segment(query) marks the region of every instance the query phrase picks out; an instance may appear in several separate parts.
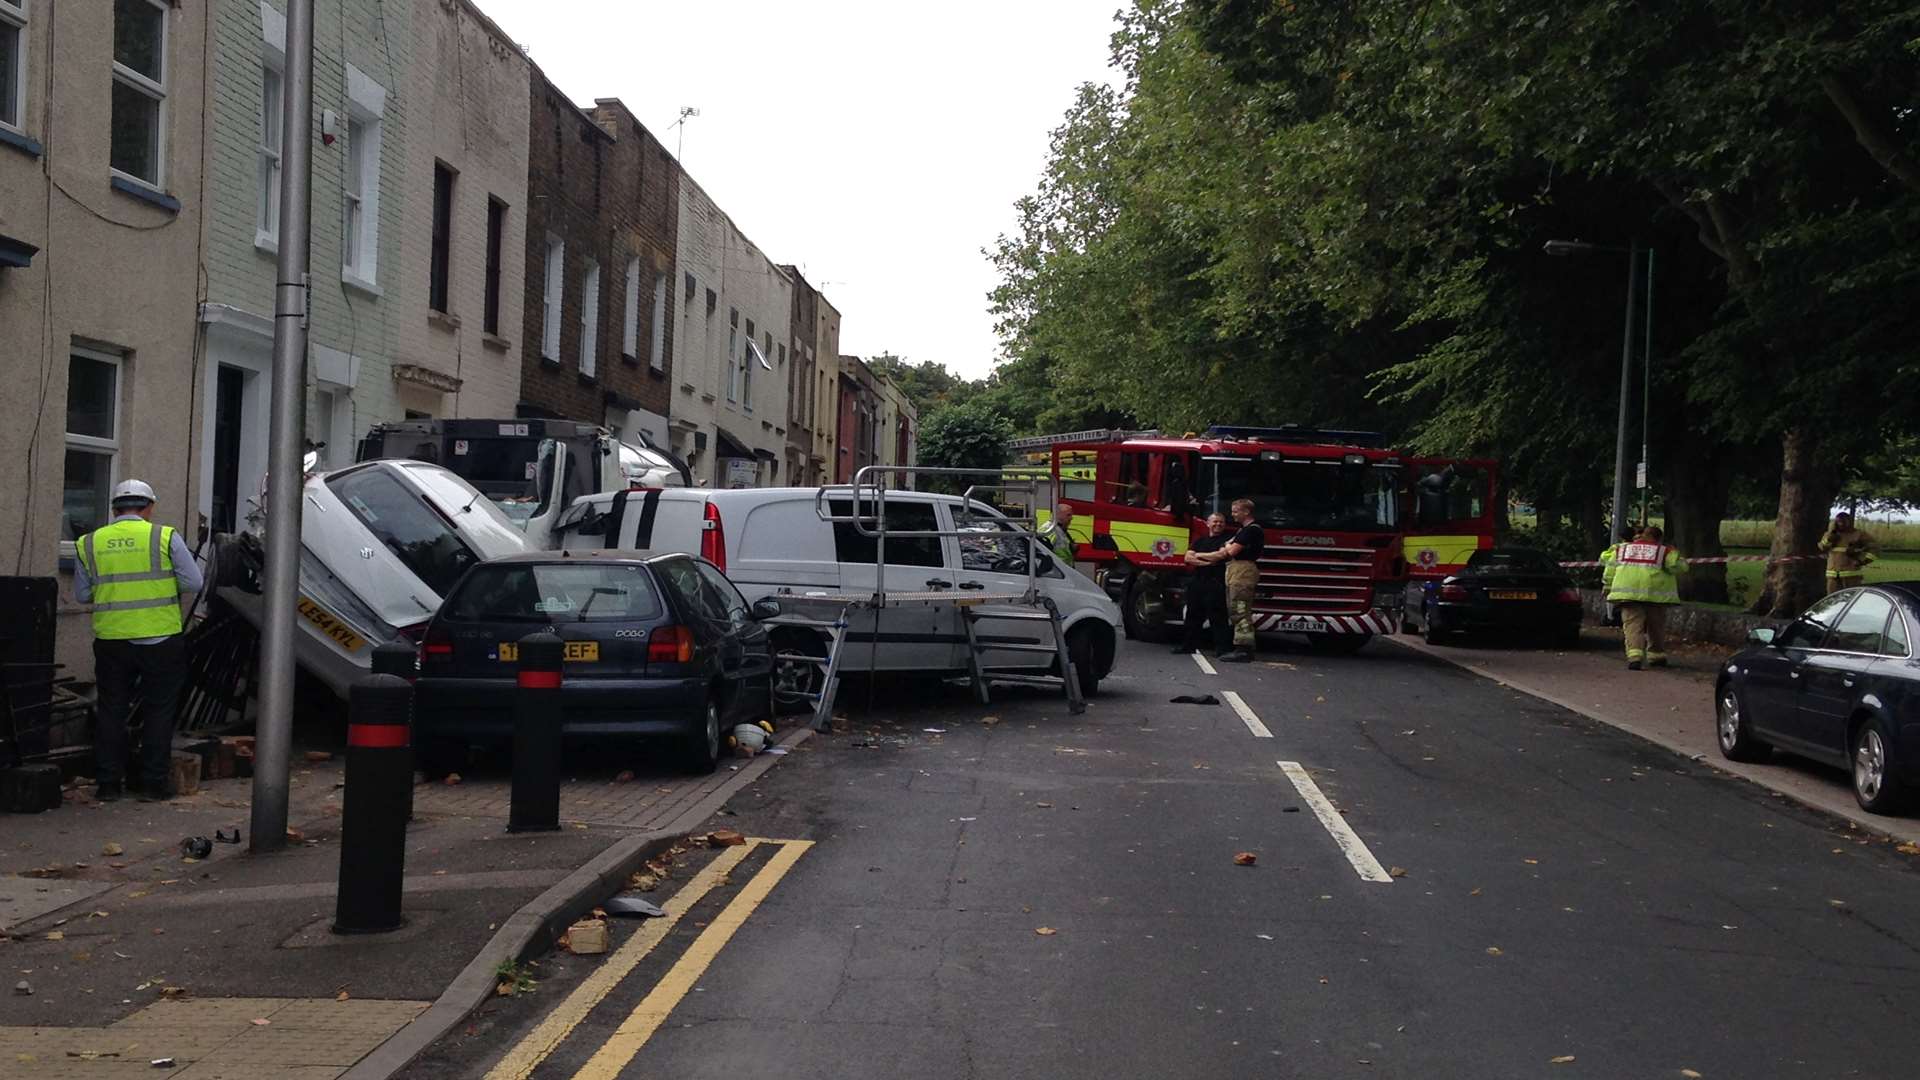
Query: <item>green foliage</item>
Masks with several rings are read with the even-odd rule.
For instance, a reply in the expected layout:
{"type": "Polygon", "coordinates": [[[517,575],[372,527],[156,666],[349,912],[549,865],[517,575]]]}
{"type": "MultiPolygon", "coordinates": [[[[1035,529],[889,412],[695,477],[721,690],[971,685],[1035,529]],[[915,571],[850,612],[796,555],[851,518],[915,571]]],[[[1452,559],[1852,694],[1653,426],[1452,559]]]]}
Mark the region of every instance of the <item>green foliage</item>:
{"type": "MultiPolygon", "coordinates": [[[[950,468],[997,469],[1006,463],[1006,443],[1012,436],[1012,428],[1007,419],[990,402],[974,399],[941,407],[922,420],[919,437],[918,456],[919,465],[950,468]]],[[[967,484],[936,482],[926,485],[934,489],[960,492],[967,484]]]]}

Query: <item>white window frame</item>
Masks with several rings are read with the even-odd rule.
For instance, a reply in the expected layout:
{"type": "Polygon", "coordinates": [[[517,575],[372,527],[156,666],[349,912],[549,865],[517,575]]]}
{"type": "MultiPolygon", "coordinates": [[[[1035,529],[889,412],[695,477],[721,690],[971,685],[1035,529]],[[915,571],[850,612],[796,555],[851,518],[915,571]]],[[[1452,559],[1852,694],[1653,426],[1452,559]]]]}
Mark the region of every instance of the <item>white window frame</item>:
{"type": "MultiPolygon", "coordinates": [[[[76,434],[66,430],[63,410],[63,450],[77,450],[98,454],[104,452],[108,459],[108,491],[119,481],[118,458],[121,449],[119,435],[126,397],[125,382],[125,354],[72,343],[68,350],[70,358],[79,357],[107,364],[112,367],[114,373],[112,438],[76,434]]],[[[59,543],[60,555],[72,558],[75,544],[63,539],[59,543]]],[[[62,479],[64,484],[64,457],[63,453],[62,479]]]]}
{"type": "Polygon", "coordinates": [[[0,0],[0,23],[16,29],[17,55],[12,59],[17,81],[13,89],[17,115],[10,120],[0,115],[0,127],[24,135],[28,109],[28,90],[30,83],[27,71],[29,27],[28,22],[28,0],[0,0]]]}
{"type": "MultiPolygon", "coordinates": [[[[154,145],[154,176],[150,178],[137,176],[110,166],[110,174],[155,191],[165,191],[167,153],[167,113],[166,108],[171,9],[163,0],[135,0],[155,8],[161,15],[161,29],[158,50],[160,77],[157,81],[122,64],[115,57],[111,66],[113,81],[126,86],[156,102],[154,145]]],[[[111,102],[109,102],[109,124],[111,124],[111,102]]]]}
{"type": "Polygon", "coordinates": [[[622,355],[633,360],[638,358],[638,347],[639,279],[641,266],[639,258],[629,258],[626,270],[624,324],[622,343],[622,355]]]}
{"type": "Polygon", "coordinates": [[[284,143],[282,127],[284,120],[284,73],[278,58],[263,55],[261,83],[261,133],[258,147],[256,245],[267,250],[277,250],[280,214],[281,163],[284,143]]]}
{"type": "Polygon", "coordinates": [[[739,314],[737,309],[730,309],[730,325],[728,335],[727,360],[727,401],[736,403],[739,399],[739,385],[740,371],[737,357],[739,326],[739,314]]]}
{"type": "Polygon", "coordinates": [[[597,339],[599,298],[601,282],[601,272],[597,260],[588,259],[582,274],[581,335],[578,368],[581,374],[590,377],[597,376],[597,339]]]}
{"type": "Polygon", "coordinates": [[[347,67],[347,147],[342,150],[341,280],[378,295],[381,200],[381,169],[386,89],[349,63],[347,67]],[[355,153],[359,158],[359,176],[348,176],[355,153]],[[349,224],[357,209],[357,230],[349,224]],[[354,127],[360,128],[360,139],[354,139],[354,127]]]}
{"type": "Polygon", "coordinates": [[[560,355],[560,332],[564,293],[565,241],[560,237],[550,233],[547,238],[543,296],[543,314],[541,355],[545,359],[558,364],[560,355]]]}
{"type": "Polygon", "coordinates": [[[657,272],[654,279],[653,318],[650,331],[649,367],[656,372],[665,372],[665,334],[668,275],[657,272]]]}

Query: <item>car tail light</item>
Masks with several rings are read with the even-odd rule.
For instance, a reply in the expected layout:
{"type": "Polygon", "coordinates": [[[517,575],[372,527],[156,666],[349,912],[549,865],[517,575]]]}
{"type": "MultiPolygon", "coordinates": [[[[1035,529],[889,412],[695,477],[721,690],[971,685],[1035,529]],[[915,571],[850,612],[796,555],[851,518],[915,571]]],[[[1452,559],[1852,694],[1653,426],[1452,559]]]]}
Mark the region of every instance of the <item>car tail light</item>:
{"type": "Polygon", "coordinates": [[[1467,589],[1462,585],[1454,583],[1448,583],[1442,585],[1438,591],[1438,598],[1443,601],[1458,602],[1470,600],[1470,595],[1467,589]]]}
{"type": "Polygon", "coordinates": [[[417,647],[425,640],[432,623],[431,618],[411,624],[401,626],[397,628],[398,638],[417,647]]]}
{"type": "Polygon", "coordinates": [[[1581,595],[1577,589],[1569,587],[1559,590],[1555,598],[1557,602],[1579,604],[1582,600],[1581,595]]]}
{"type": "MultiPolygon", "coordinates": [[[[425,635],[419,645],[419,654],[422,662],[432,659],[441,659],[450,658],[454,650],[453,644],[445,630],[428,624],[425,635]]],[[[407,635],[404,628],[402,634],[407,635]]]]}
{"type": "Polygon", "coordinates": [[[691,661],[693,656],[693,634],[687,626],[672,625],[655,628],[649,635],[647,649],[647,663],[686,663],[691,661]]]}
{"type": "Polygon", "coordinates": [[[705,504],[705,508],[700,555],[724,573],[727,569],[724,531],[720,513],[717,506],[710,501],[705,504]]]}

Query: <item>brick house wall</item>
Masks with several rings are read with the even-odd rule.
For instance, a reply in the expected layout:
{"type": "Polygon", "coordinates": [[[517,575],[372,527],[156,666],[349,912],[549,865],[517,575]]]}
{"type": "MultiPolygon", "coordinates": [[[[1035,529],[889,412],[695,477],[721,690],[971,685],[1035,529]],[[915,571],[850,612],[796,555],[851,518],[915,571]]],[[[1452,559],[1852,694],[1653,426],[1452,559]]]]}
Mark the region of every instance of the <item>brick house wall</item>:
{"type": "Polygon", "coordinates": [[[816,360],[816,326],[819,316],[819,294],[796,266],[782,266],[793,281],[792,302],[788,349],[788,372],[787,475],[789,484],[809,484],[815,474],[810,461],[813,449],[816,360]]]}
{"type": "Polygon", "coordinates": [[[598,102],[592,114],[577,108],[534,65],[530,81],[524,307],[519,415],[558,417],[602,423],[625,432],[637,426],[664,438],[673,350],[672,327],[661,323],[659,366],[652,364],[656,309],[672,310],[677,170],[664,158],[660,145],[616,99],[598,102]],[[625,355],[628,280],[633,274],[639,287],[635,331],[638,355],[625,355]],[[557,333],[548,333],[549,251],[558,247],[557,333]],[[591,298],[585,293],[589,266],[598,266],[598,288],[591,298]],[[665,302],[656,307],[657,289],[665,302]]]}

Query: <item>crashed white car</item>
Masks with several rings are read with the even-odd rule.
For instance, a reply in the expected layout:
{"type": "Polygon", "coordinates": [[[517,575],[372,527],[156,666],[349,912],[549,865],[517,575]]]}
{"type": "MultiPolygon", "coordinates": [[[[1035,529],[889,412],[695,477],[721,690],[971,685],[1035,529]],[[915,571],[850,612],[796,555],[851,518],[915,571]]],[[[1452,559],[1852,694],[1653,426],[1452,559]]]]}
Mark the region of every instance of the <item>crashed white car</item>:
{"type": "MultiPolygon", "coordinates": [[[[352,683],[369,673],[373,648],[397,640],[415,644],[446,593],[472,564],[528,550],[527,536],[498,506],[466,481],[441,466],[414,460],[378,460],[308,477],[304,484],[298,632],[294,652],[298,664],[344,699],[352,683]]],[[[262,623],[262,596],[239,589],[222,589],[219,595],[257,627],[262,623]]]]}

